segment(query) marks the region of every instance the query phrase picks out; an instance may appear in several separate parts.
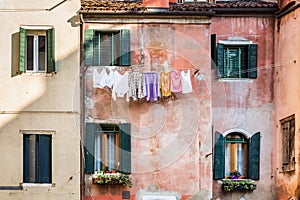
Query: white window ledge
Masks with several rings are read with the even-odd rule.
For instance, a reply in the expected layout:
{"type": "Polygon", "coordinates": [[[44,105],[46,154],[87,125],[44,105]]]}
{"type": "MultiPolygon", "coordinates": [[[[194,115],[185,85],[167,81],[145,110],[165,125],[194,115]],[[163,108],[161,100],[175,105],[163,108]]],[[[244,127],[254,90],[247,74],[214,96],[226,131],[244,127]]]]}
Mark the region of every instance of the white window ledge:
{"type": "Polygon", "coordinates": [[[253,79],[247,78],[220,78],[219,81],[222,82],[253,82],[253,79]]]}
{"type": "Polygon", "coordinates": [[[21,186],[24,188],[48,188],[55,187],[55,183],[21,183],[21,186]]]}
{"type": "Polygon", "coordinates": [[[48,73],[44,72],[26,72],[21,74],[23,75],[21,76],[32,77],[53,77],[56,72],[52,72],[48,73]]]}

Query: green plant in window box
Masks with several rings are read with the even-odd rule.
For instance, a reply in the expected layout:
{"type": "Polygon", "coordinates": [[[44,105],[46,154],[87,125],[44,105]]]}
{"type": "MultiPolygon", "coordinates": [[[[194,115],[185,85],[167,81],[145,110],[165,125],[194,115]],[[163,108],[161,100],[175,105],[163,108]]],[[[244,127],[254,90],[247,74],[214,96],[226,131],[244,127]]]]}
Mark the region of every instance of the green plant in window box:
{"type": "Polygon", "coordinates": [[[254,181],[250,180],[241,180],[243,179],[237,180],[227,179],[223,179],[222,182],[222,187],[223,191],[227,192],[236,191],[252,191],[256,189],[256,185],[254,181]]]}
{"type": "Polygon", "coordinates": [[[98,172],[97,176],[93,179],[93,183],[103,185],[107,185],[111,184],[116,185],[122,185],[127,186],[131,188],[132,186],[132,181],[129,175],[121,173],[104,173],[103,171],[99,171],[101,172],[98,172]]]}

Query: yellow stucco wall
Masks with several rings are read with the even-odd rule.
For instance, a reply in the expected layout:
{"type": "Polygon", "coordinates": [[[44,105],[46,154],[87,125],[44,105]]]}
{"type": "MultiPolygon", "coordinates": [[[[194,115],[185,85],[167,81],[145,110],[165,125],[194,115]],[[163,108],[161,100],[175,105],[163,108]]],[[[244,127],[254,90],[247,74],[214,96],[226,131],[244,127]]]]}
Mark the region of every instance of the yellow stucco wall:
{"type": "Polygon", "coordinates": [[[0,77],[1,81],[0,88],[1,93],[0,102],[0,156],[1,160],[0,167],[1,175],[0,186],[19,186],[23,181],[23,132],[30,131],[49,131],[53,133],[52,138],[52,185],[44,187],[37,185],[24,186],[22,190],[0,190],[0,199],[69,199],[80,199],[80,128],[79,85],[79,65],[80,29],[76,13],[80,7],[80,1],[74,0],[63,1],[57,0],[40,1],[36,0],[21,1],[17,0],[1,0],[0,7],[1,28],[0,33],[0,77]],[[42,25],[53,26],[55,30],[55,51],[56,73],[51,74],[25,73],[18,73],[19,42],[19,29],[20,25],[42,25]]]}

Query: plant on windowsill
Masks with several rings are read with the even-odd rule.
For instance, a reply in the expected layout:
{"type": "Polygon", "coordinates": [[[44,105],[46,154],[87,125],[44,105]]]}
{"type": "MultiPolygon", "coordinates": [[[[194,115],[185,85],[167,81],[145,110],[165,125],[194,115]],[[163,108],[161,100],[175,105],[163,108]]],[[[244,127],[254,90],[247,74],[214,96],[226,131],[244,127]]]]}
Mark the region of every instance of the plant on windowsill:
{"type": "Polygon", "coordinates": [[[132,186],[132,182],[130,177],[129,176],[129,175],[117,172],[118,173],[104,173],[104,171],[98,171],[96,175],[97,176],[93,178],[93,182],[94,184],[105,185],[121,185],[128,186],[130,189],[132,186]]]}
{"type": "Polygon", "coordinates": [[[230,173],[230,178],[233,179],[239,179],[239,178],[241,175],[242,174],[238,171],[236,170],[231,172],[230,173]]]}
{"type": "Polygon", "coordinates": [[[256,185],[254,181],[245,179],[223,179],[222,182],[222,187],[223,191],[227,192],[236,191],[242,191],[246,192],[248,191],[252,191],[256,189],[256,185]]]}

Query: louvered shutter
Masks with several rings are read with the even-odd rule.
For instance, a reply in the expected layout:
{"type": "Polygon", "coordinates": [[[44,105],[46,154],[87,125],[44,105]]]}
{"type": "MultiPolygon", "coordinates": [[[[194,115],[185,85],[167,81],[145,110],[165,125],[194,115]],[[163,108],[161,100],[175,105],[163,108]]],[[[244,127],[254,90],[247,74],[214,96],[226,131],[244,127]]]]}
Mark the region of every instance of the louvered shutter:
{"type": "Polygon", "coordinates": [[[51,135],[37,135],[39,141],[38,144],[38,159],[37,157],[38,162],[37,164],[38,166],[39,178],[38,182],[41,183],[51,183],[51,135]]]}
{"type": "Polygon", "coordinates": [[[130,123],[124,123],[119,125],[120,133],[120,149],[119,147],[120,153],[119,152],[120,157],[120,166],[119,170],[120,172],[128,174],[131,173],[131,128],[130,123]]]}
{"type": "Polygon", "coordinates": [[[26,70],[26,29],[22,28],[20,28],[19,35],[20,44],[19,45],[19,71],[21,72],[25,72],[26,70]]]}
{"type": "Polygon", "coordinates": [[[259,179],[259,175],[260,169],[259,171],[260,165],[260,132],[256,133],[250,138],[249,145],[249,149],[248,168],[248,178],[250,179],[257,180],[259,179]]]}
{"type": "Polygon", "coordinates": [[[224,44],[218,43],[218,51],[217,56],[218,64],[217,62],[218,70],[218,76],[220,77],[224,77],[224,44]]]}
{"type": "Polygon", "coordinates": [[[56,71],[55,70],[55,34],[54,29],[49,29],[46,31],[47,39],[47,71],[48,73],[56,71]]]}
{"type": "Polygon", "coordinates": [[[257,45],[255,44],[250,44],[248,47],[248,77],[251,78],[257,78],[257,45]]]}
{"type": "Polygon", "coordinates": [[[94,171],[94,152],[95,134],[95,124],[93,123],[86,123],[86,127],[85,144],[84,148],[85,156],[85,161],[84,172],[87,173],[93,173],[94,171]]]}
{"type": "Polygon", "coordinates": [[[130,64],[130,30],[124,29],[125,30],[121,30],[120,35],[120,41],[121,45],[120,50],[120,65],[125,66],[129,66],[130,64]]]}
{"type": "Polygon", "coordinates": [[[100,45],[101,33],[99,32],[95,32],[93,40],[93,64],[94,66],[98,66],[102,65],[100,63],[100,51],[101,53],[100,45]]]}
{"type": "Polygon", "coordinates": [[[218,132],[216,132],[216,140],[214,148],[214,160],[213,171],[213,175],[214,179],[220,179],[224,178],[225,174],[225,139],[222,134],[221,134],[218,132]]]}
{"type": "Polygon", "coordinates": [[[217,62],[216,47],[216,34],[212,34],[211,37],[211,69],[215,69],[216,64],[217,62]]]}
{"type": "Polygon", "coordinates": [[[92,66],[94,64],[93,61],[93,57],[94,57],[93,53],[94,47],[93,43],[94,41],[93,39],[94,35],[94,31],[89,29],[87,30],[85,30],[84,41],[84,65],[88,66],[92,66]]]}

